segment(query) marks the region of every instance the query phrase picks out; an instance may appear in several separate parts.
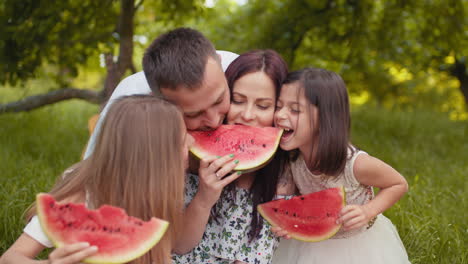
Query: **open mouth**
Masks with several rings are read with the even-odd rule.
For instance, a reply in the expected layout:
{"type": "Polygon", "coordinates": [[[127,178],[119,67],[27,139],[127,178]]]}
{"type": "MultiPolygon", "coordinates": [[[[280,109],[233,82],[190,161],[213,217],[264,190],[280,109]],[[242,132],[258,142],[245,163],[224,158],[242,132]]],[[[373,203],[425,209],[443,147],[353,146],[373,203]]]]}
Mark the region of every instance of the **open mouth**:
{"type": "Polygon", "coordinates": [[[289,128],[282,127],[284,131],[283,132],[281,139],[281,142],[285,142],[289,140],[292,136],[294,132],[295,131],[289,128]]]}

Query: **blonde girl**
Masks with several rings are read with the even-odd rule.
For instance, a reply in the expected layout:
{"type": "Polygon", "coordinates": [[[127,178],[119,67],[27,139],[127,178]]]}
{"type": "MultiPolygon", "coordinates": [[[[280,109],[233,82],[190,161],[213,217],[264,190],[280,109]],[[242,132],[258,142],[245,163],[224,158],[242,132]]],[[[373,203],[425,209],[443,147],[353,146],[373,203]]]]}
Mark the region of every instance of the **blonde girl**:
{"type": "MultiPolygon", "coordinates": [[[[122,98],[113,104],[106,117],[93,154],[66,171],[50,192],[58,200],[73,202],[85,202],[89,208],[96,208],[103,204],[108,204],[124,208],[128,214],[147,220],[154,216],[169,221],[170,225],[162,240],[146,254],[131,263],[137,264],[170,263],[170,254],[181,227],[184,193],[184,171],[186,167],[188,146],[192,139],[186,133],[186,129],[180,112],[174,105],[152,96],[132,96],[122,98]]],[[[78,263],[83,259],[99,250],[84,243],[71,244],[53,251],[45,261],[33,260],[44,248],[52,246],[38,225],[35,215],[22,234],[0,259],[0,264],[13,263],[38,263],[63,264],[78,263]]],[[[29,218],[35,213],[33,208],[28,213],[29,218]]]]}
{"type": "MultiPolygon", "coordinates": [[[[347,204],[342,211],[338,222],[343,224],[342,229],[331,239],[315,243],[307,243],[294,240],[281,242],[273,263],[344,263],[359,264],[363,263],[388,264],[409,263],[405,249],[394,226],[382,213],[398,201],[405,193],[408,187],[405,178],[386,163],[358,149],[350,143],[350,118],[348,94],[345,84],[340,76],[333,72],[315,68],[307,68],[302,70],[290,73],[282,87],[275,114],[275,124],[285,130],[280,143],[282,149],[298,154],[289,162],[290,174],[300,194],[305,194],[333,187],[345,186],[347,204]],[[378,194],[374,196],[373,187],[380,188],[378,194]]],[[[275,228],[276,233],[281,236],[287,236],[286,231],[275,228]]]]}

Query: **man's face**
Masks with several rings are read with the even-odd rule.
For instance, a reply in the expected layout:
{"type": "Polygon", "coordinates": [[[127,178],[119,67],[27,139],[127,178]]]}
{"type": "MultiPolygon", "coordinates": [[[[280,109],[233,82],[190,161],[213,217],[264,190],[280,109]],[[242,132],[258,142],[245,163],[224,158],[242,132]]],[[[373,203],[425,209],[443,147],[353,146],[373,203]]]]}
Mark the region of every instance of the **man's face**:
{"type": "Polygon", "coordinates": [[[180,107],[183,112],[184,120],[188,130],[211,130],[216,128],[221,125],[229,109],[230,103],[230,97],[227,82],[223,71],[219,62],[209,56],[205,68],[205,72],[201,86],[194,90],[190,90],[184,87],[179,87],[175,90],[162,88],[161,91],[164,97],[173,102],[180,107]]]}

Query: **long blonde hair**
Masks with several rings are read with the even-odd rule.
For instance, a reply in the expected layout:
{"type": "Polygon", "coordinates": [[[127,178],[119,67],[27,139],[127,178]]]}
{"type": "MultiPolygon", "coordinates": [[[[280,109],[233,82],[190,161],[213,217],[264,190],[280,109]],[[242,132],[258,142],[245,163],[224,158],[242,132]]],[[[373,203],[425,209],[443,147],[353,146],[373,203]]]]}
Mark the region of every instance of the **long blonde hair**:
{"type": "Polygon", "coordinates": [[[50,193],[58,200],[79,196],[83,201],[84,193],[89,207],[96,208],[103,204],[108,204],[124,208],[129,215],[138,217],[144,220],[148,220],[153,216],[169,221],[170,225],[162,240],[148,253],[131,263],[137,264],[160,263],[170,263],[170,253],[181,229],[184,193],[183,135],[184,131],[183,120],[180,112],[175,106],[168,102],[153,96],[130,96],[119,100],[112,105],[105,119],[101,130],[98,136],[95,150],[89,158],[73,166],[66,176],[60,178],[50,193]]]}

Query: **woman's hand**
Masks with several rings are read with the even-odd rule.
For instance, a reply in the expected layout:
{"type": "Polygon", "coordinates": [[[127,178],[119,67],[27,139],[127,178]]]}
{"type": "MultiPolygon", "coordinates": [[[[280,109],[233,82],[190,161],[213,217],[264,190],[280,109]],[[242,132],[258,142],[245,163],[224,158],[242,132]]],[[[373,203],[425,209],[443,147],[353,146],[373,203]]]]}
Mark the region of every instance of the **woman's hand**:
{"type": "Polygon", "coordinates": [[[359,205],[347,205],[340,211],[340,217],[337,221],[338,224],[343,224],[343,229],[347,231],[353,229],[357,229],[368,225],[369,221],[370,221],[375,217],[366,210],[365,206],[359,205]]]}
{"type": "Polygon", "coordinates": [[[276,236],[280,238],[287,239],[291,239],[291,238],[286,230],[283,230],[283,229],[279,227],[274,226],[270,228],[272,229],[271,230],[274,234],[276,236]]]}
{"type": "Polygon", "coordinates": [[[200,164],[199,173],[199,177],[200,181],[197,194],[202,202],[204,206],[210,208],[216,203],[219,198],[224,187],[230,183],[238,178],[242,173],[238,172],[231,173],[233,169],[237,166],[239,160],[234,160],[234,155],[232,154],[221,157],[214,157],[208,158],[201,160],[200,164]]]}
{"type": "Polygon", "coordinates": [[[93,254],[97,253],[98,249],[96,246],[91,246],[86,242],[80,242],[82,243],[77,243],[64,246],[56,249],[50,253],[49,258],[49,264],[70,264],[81,263],[82,260],[93,255],[93,254]]]}

